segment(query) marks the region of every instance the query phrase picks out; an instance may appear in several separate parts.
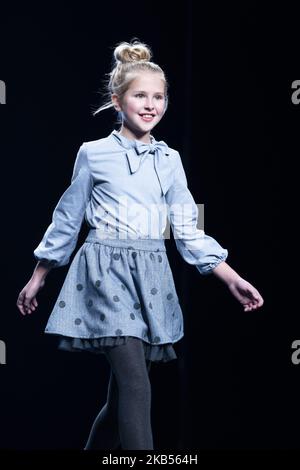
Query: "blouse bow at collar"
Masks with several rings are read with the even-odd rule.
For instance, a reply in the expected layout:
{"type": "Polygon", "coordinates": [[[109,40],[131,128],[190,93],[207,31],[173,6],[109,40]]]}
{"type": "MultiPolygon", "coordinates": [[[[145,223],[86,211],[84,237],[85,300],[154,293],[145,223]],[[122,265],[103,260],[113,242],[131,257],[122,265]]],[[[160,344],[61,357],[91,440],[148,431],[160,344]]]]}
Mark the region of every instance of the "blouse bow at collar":
{"type": "Polygon", "coordinates": [[[152,136],[152,142],[149,144],[136,140],[129,139],[121,135],[115,130],[112,133],[117,139],[122,146],[126,149],[126,153],[131,173],[132,174],[138,171],[142,162],[150,153],[154,153],[154,166],[161,188],[163,196],[165,195],[170,185],[169,182],[170,169],[169,154],[170,156],[168,145],[163,141],[156,141],[152,136]]]}

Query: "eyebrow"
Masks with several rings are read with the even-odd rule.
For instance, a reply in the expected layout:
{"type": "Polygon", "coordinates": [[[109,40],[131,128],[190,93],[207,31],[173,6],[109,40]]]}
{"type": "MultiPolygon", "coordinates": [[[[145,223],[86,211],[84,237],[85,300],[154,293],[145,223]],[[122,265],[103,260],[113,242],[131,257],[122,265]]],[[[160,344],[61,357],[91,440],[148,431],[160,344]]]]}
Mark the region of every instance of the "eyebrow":
{"type": "MultiPolygon", "coordinates": [[[[145,93],[146,95],[147,92],[143,90],[133,90],[134,93],[145,93]]],[[[162,94],[163,96],[164,92],[156,92],[153,94],[162,94]]]]}

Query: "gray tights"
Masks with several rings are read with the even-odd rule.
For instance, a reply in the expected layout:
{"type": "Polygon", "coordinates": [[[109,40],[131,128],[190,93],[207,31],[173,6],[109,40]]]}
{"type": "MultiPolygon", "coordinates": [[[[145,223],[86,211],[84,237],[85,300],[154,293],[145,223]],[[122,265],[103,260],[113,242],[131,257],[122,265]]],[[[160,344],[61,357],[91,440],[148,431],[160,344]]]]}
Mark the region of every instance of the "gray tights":
{"type": "Polygon", "coordinates": [[[107,347],[105,354],[110,364],[111,368],[107,397],[107,401],[95,419],[84,450],[117,449],[120,445],[123,449],[144,450],[153,450],[153,440],[151,424],[151,386],[149,375],[151,363],[146,361],[142,342],[139,338],[129,337],[126,344],[113,347],[107,347]]]}

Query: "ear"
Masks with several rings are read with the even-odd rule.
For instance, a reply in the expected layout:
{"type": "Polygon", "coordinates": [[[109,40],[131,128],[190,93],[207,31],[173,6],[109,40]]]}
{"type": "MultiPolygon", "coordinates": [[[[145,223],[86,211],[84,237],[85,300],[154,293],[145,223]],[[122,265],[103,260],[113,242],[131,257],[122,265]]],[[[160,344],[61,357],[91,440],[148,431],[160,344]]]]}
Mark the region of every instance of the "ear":
{"type": "Polygon", "coordinates": [[[121,111],[120,103],[119,100],[118,96],[114,93],[111,95],[111,99],[113,103],[114,107],[116,110],[117,111],[121,111]]]}

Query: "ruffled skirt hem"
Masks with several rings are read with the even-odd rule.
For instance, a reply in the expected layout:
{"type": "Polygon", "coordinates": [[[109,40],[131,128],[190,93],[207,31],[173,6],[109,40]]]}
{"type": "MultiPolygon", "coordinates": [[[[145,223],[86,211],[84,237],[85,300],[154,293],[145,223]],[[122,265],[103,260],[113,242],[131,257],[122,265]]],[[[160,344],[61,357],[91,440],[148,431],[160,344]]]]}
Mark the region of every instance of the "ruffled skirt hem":
{"type": "MultiPolygon", "coordinates": [[[[100,338],[76,338],[63,336],[59,342],[58,349],[70,352],[76,352],[85,351],[98,354],[105,353],[105,348],[109,347],[113,347],[126,344],[128,340],[129,336],[104,337],[100,338]]],[[[143,346],[146,360],[154,362],[167,362],[178,358],[171,343],[156,345],[147,343],[141,339],[143,346]]]]}

